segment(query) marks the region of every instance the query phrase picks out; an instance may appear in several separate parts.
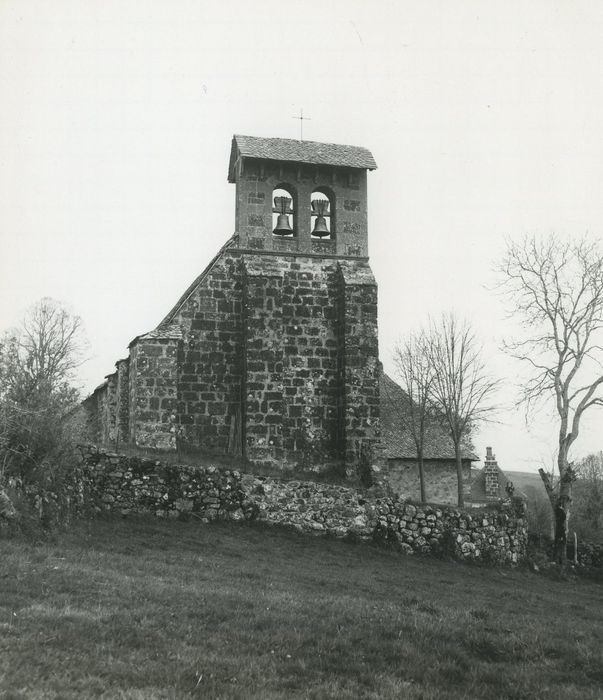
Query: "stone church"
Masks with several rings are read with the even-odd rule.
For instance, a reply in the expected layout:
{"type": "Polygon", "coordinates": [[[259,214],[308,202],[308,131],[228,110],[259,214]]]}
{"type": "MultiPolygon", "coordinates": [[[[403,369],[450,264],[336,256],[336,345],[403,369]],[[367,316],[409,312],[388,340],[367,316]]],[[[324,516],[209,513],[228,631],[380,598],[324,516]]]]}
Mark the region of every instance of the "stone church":
{"type": "Polygon", "coordinates": [[[371,152],[359,147],[283,139],[235,135],[232,141],[227,180],[236,188],[235,231],[203,272],[197,277],[155,329],[130,341],[128,357],[117,362],[115,371],[85,402],[93,439],[106,444],[165,450],[197,450],[211,454],[231,454],[254,464],[286,469],[338,464],[350,470],[366,467],[380,452],[380,369],[377,330],[377,286],[368,261],[367,173],[377,167],[371,152]]]}

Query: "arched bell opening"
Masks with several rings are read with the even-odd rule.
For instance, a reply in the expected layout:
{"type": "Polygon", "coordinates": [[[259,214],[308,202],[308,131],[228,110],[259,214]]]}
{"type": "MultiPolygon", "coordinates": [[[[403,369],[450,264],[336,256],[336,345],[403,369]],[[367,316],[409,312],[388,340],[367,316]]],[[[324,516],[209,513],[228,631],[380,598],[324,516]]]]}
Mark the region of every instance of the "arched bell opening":
{"type": "Polygon", "coordinates": [[[287,186],[283,185],[279,185],[272,191],[272,201],[273,205],[272,214],[272,229],[273,235],[283,238],[290,238],[295,236],[296,228],[296,204],[293,190],[287,186]]]}
{"type": "Polygon", "coordinates": [[[334,196],[332,192],[325,188],[318,188],[312,192],[311,199],[311,236],[313,239],[330,240],[334,238],[335,231],[334,222],[335,224],[334,196]]]}

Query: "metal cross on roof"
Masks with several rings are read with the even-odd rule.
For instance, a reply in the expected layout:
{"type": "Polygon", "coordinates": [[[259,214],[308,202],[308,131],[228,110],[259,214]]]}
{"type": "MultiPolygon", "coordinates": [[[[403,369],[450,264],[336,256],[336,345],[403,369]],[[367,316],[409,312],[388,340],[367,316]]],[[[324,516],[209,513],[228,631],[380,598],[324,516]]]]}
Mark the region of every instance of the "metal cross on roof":
{"type": "Polygon", "coordinates": [[[303,115],[303,108],[300,108],[300,116],[298,117],[292,117],[292,118],[301,120],[300,121],[300,141],[303,141],[303,121],[307,120],[311,120],[311,118],[305,117],[303,115]]]}

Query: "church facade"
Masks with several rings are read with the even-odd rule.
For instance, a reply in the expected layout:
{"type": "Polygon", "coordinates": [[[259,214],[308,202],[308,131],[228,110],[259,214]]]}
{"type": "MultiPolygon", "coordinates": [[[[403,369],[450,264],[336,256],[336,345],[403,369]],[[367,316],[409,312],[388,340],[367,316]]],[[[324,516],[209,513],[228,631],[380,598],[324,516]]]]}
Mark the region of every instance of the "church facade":
{"type": "Polygon", "coordinates": [[[379,362],[377,328],[377,286],[368,261],[367,173],[377,167],[370,151],[358,147],[283,139],[234,136],[227,179],[236,187],[235,233],[154,330],[131,340],[128,358],[117,361],[115,369],[85,402],[93,440],[103,444],[174,451],[188,448],[241,457],[249,462],[285,469],[335,464],[354,470],[369,463],[380,448],[379,362]]]}

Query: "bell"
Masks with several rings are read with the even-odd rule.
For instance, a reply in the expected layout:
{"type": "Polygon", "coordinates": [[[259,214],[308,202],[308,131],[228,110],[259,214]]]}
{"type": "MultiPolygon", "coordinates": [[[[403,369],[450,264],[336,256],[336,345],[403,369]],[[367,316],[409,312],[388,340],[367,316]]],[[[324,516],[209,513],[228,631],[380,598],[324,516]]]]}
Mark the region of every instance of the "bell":
{"type": "Polygon", "coordinates": [[[282,236],[292,234],[294,230],[290,227],[288,214],[291,210],[290,205],[291,199],[287,197],[276,197],[274,200],[275,210],[278,214],[277,222],[273,232],[276,235],[282,236]]]}
{"type": "Polygon", "coordinates": [[[327,225],[326,220],[324,216],[317,216],[314,228],[312,232],[312,236],[321,237],[319,238],[325,237],[331,235],[327,225]]]}
{"type": "Polygon", "coordinates": [[[274,235],[290,235],[293,231],[289,223],[289,219],[287,214],[279,214],[277,219],[277,223],[273,231],[274,235]]]}
{"type": "Polygon", "coordinates": [[[314,228],[312,232],[312,236],[322,238],[330,235],[330,231],[327,225],[325,215],[328,216],[329,204],[329,200],[320,199],[316,199],[311,202],[313,212],[316,216],[314,228]]]}

